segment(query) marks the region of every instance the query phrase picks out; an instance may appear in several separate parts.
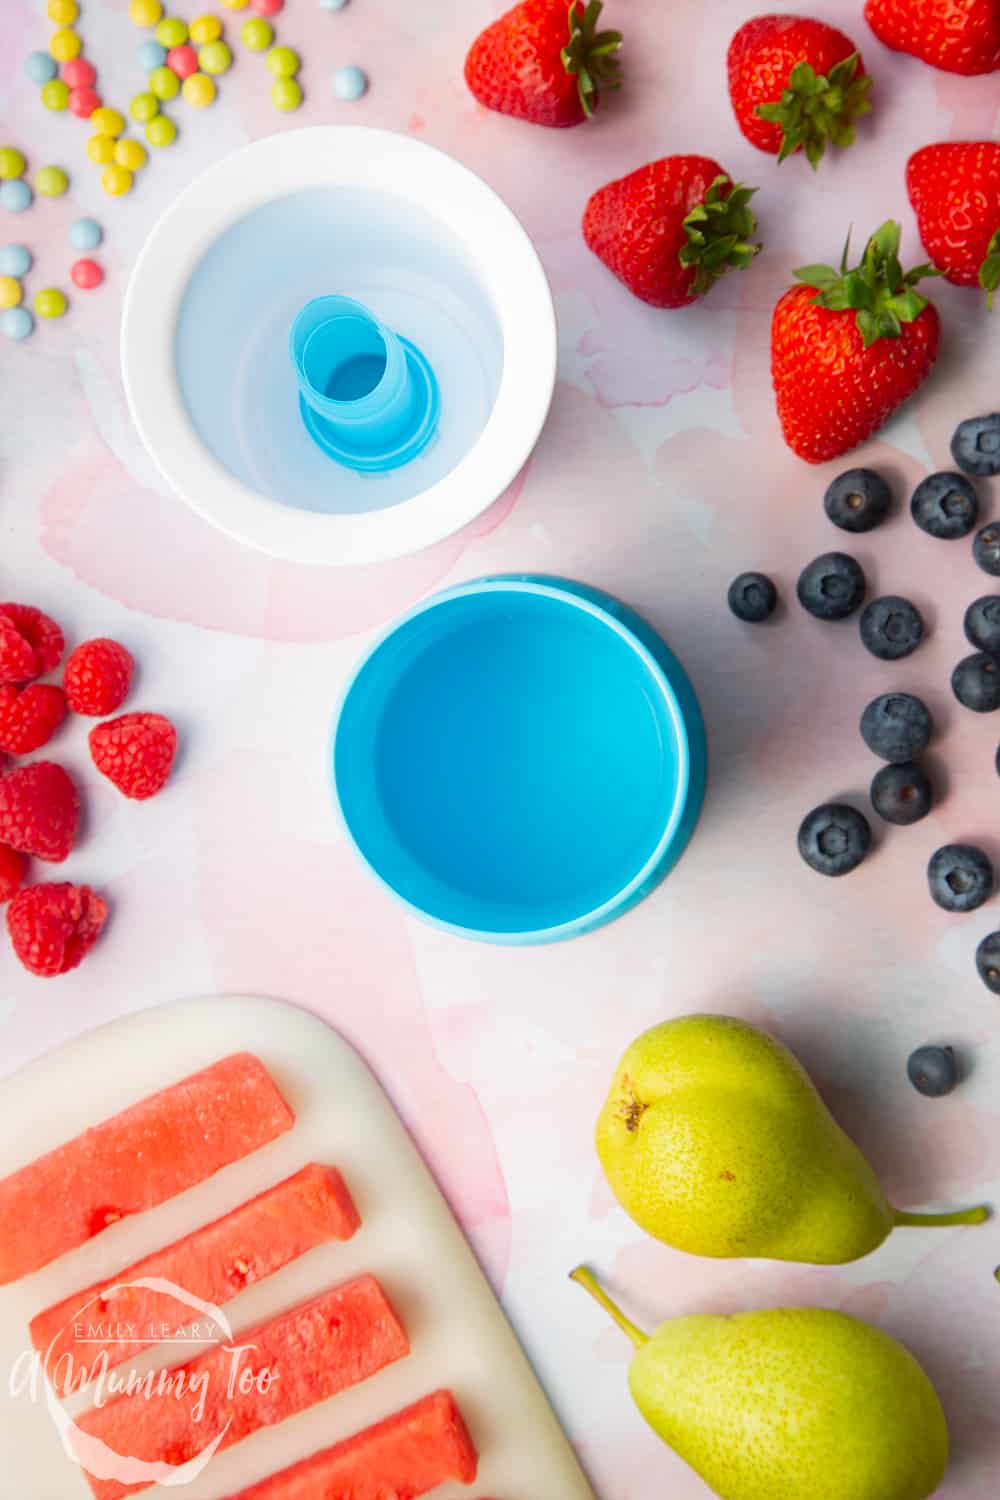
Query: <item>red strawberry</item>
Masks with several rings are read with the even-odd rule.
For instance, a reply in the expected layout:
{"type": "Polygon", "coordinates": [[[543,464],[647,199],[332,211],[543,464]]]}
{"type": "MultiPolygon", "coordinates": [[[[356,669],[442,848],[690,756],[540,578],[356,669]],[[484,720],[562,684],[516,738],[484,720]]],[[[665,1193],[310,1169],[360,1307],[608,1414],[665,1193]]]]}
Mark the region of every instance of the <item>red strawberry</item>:
{"type": "Polygon", "coordinates": [[[86,886],[77,887],[67,883],[52,883],[27,887],[14,897],[7,910],[7,927],[17,956],[26,969],[41,977],[56,977],[78,966],[97,940],[107,920],[108,910],[105,902],[86,886]]]}
{"type": "Polygon", "coordinates": [[[124,701],[128,693],[134,668],[134,659],[125,647],[110,639],[101,638],[82,643],[70,655],[64,671],[64,685],[69,705],[77,714],[99,717],[115,712],[124,701]]]}
{"type": "Polygon", "coordinates": [[[0,608],[0,681],[24,682],[51,672],[60,663],[64,649],[64,639],[61,629],[52,619],[34,607],[13,603],[1,603],[0,608]],[[11,633],[11,627],[22,644],[17,646],[11,633]]]}
{"type": "Polygon", "coordinates": [[[0,750],[15,756],[26,754],[44,746],[64,720],[67,712],[66,701],[62,690],[55,686],[33,683],[20,689],[10,684],[0,685],[0,750]]]}
{"type": "Polygon", "coordinates": [[[914,283],[932,270],[924,265],[904,275],[898,261],[900,226],[889,220],[869,239],[859,268],[846,270],[847,247],[839,271],[825,265],[811,265],[795,273],[804,284],[788,290],[776,305],[772,322],[772,373],[779,417],[787,444],[801,457],[814,464],[838,457],[868,438],[927,377],[938,353],[940,326],[936,309],[914,290],[914,283]]]}
{"type": "Polygon", "coordinates": [[[917,218],[921,240],[935,267],[955,285],[984,288],[989,306],[1000,279],[1000,144],[988,142],[943,143],[926,146],[912,155],[906,169],[907,190],[917,218]]]}
{"type": "Polygon", "coordinates": [[[854,143],[854,119],[870,110],[869,82],[858,50],[845,34],[822,22],[792,15],[774,14],[753,18],[737,31],[729,46],[727,58],[730,97],[740,130],[752,144],[782,160],[802,150],[813,167],[818,165],[828,142],[844,147],[854,143]]]}
{"type": "Polygon", "coordinates": [[[939,69],[965,75],[988,73],[1000,67],[1000,9],[995,0],[866,0],[865,15],[876,36],[888,47],[911,54],[939,69]]]}
{"type": "Polygon", "coordinates": [[[76,788],[63,768],[52,762],[40,761],[12,770],[0,778],[0,841],[14,849],[50,862],[62,862],[73,848],[79,824],[80,806],[76,788]]]}
{"type": "Polygon", "coordinates": [[[125,796],[138,800],[150,798],[160,791],[168,779],[176,751],[177,738],[174,726],[163,716],[150,713],[135,713],[125,715],[95,727],[89,737],[91,755],[96,768],[110,780],[125,796]]]}
{"type": "Polygon", "coordinates": [[[561,0],[522,0],[482,32],[470,47],[465,64],[466,85],[485,107],[537,124],[553,127],[574,127],[590,117],[599,104],[601,91],[620,87],[618,52],[622,39],[619,32],[596,30],[602,7],[601,1],[561,0]]]}
{"type": "Polygon", "coordinates": [[[27,862],[23,855],[5,845],[0,844],[0,906],[13,897],[21,885],[27,866],[27,862]]]}
{"type": "Polygon", "coordinates": [[[735,185],[717,162],[704,156],[663,157],[597,190],[586,205],[582,232],[589,247],[638,298],[660,308],[682,308],[706,293],[727,270],[748,267],[760,247],[750,242],[757,223],[748,203],[756,190],[735,185]]]}

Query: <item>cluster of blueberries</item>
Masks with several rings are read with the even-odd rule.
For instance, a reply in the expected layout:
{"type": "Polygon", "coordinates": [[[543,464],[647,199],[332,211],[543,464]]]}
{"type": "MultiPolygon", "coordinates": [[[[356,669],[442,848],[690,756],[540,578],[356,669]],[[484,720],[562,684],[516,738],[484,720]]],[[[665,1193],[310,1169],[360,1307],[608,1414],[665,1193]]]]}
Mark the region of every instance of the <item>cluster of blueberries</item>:
{"type": "MultiPolygon", "coordinates": [[[[886,693],[866,706],[859,729],[871,752],[886,762],[873,779],[870,798],[875,812],[887,823],[913,825],[929,813],[933,800],[932,784],[918,760],[934,731],[930,713],[922,700],[908,693],[886,693]]],[[[1000,474],[1000,413],[961,422],[951,441],[952,455],[961,472],[940,472],[926,477],[915,489],[909,506],[916,525],[936,539],[955,540],[973,533],[979,517],[978,497],[967,475],[979,477],[1000,474]]],[[[963,706],[981,714],[1000,709],[1000,593],[978,597],[965,611],[965,633],[975,651],[956,666],[951,678],[953,693],[963,706]]],[[[818,873],[837,877],[857,868],[870,850],[872,829],[864,815],[851,805],[830,803],[810,811],[799,828],[798,847],[804,861],[818,873]]],[[[798,577],[797,596],[802,607],[820,621],[842,620],[853,614],[863,605],[867,584],[861,565],[846,553],[830,552],[809,563],[798,577]]],[[[949,912],[971,912],[988,900],[994,890],[994,872],[988,856],[974,845],[954,844],[936,850],[928,865],[928,884],[933,901],[949,912]]],[[[825,493],[824,507],[831,522],[848,533],[864,533],[883,523],[890,511],[891,493],[883,478],[869,469],[852,469],[836,477],[825,493]]],[[[860,636],[865,647],[880,660],[898,660],[918,649],[924,634],[923,619],[913,602],[893,594],[870,601],[860,615],[860,636]]],[[[747,572],[734,579],[728,594],[729,608],[738,619],[755,625],[771,618],[779,599],[773,580],[759,572],[747,572]]],[[[957,1064],[951,1048],[922,1048],[912,1055],[908,1071],[914,1086],[927,1095],[948,1093],[958,1080],[957,1064]]],[[[1000,524],[988,524],[975,533],[973,557],[984,573],[1000,578],[1000,524]]],[[[1000,931],[988,935],[977,948],[977,970],[986,986],[1000,995],[1000,931]]]]}

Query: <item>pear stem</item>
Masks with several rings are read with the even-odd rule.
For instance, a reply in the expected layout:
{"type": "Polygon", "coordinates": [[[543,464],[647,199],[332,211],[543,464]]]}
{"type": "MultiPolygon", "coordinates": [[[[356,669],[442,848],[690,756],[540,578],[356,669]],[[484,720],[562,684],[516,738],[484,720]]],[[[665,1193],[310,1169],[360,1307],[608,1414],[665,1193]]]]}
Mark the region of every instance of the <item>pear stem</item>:
{"type": "Polygon", "coordinates": [[[648,1342],[648,1336],[633,1324],[620,1310],[605,1292],[591,1272],[581,1264],[570,1273],[570,1279],[578,1283],[607,1311],[614,1321],[625,1333],[637,1349],[648,1342]]]}
{"type": "Polygon", "coordinates": [[[990,1218],[990,1210],[985,1206],[981,1205],[965,1210],[958,1210],[940,1213],[914,1213],[894,1210],[894,1223],[896,1227],[937,1227],[981,1224],[990,1218]]]}

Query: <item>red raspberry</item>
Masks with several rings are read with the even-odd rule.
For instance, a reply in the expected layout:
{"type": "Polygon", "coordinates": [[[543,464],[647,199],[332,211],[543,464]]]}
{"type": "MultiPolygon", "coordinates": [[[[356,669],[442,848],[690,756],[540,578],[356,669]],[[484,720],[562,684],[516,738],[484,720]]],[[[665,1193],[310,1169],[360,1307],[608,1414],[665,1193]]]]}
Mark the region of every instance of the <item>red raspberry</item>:
{"type": "Polygon", "coordinates": [[[115,712],[124,701],[130,688],[134,664],[133,656],[120,644],[110,639],[100,638],[81,644],[71,654],[67,661],[64,674],[64,685],[70,708],[78,714],[101,717],[115,712]]]}
{"type": "Polygon", "coordinates": [[[0,844],[0,906],[10,900],[20,887],[28,863],[23,855],[5,845],[0,844]]]}
{"type": "Polygon", "coordinates": [[[37,675],[37,656],[32,646],[20,633],[12,621],[4,615],[0,613],[0,682],[25,682],[37,675]]]}
{"type": "MultiPolygon", "coordinates": [[[[138,800],[150,798],[160,791],[168,779],[176,751],[177,738],[174,726],[163,716],[150,713],[131,713],[97,726],[90,733],[89,740],[92,759],[97,769],[109,779],[125,796],[138,800]]],[[[0,834],[4,830],[0,821],[0,834]]]]}
{"type": "Polygon", "coordinates": [[[10,684],[0,685],[0,750],[16,756],[26,754],[45,745],[65,719],[67,711],[66,702],[62,688],[34,683],[20,689],[10,684]]]}
{"type": "MultiPolygon", "coordinates": [[[[52,619],[34,607],[15,603],[0,603],[0,618],[14,627],[14,631],[29,648],[31,655],[30,671],[23,671],[23,665],[27,663],[27,655],[21,655],[22,670],[19,675],[3,670],[2,649],[0,649],[0,679],[7,681],[26,681],[52,672],[62,659],[65,644],[62,630],[52,619]]],[[[0,648],[4,639],[11,645],[9,631],[1,626],[3,632],[0,648]]]]}
{"type": "Polygon", "coordinates": [[[76,788],[65,770],[55,762],[39,761],[10,771],[0,779],[0,841],[21,852],[51,862],[62,862],[72,850],[79,824],[80,804],[76,788]]]}
{"type": "Polygon", "coordinates": [[[86,886],[74,886],[68,883],[51,883],[27,887],[14,897],[7,910],[7,926],[17,956],[26,969],[40,977],[52,977],[68,972],[79,964],[98,938],[107,920],[108,910],[105,902],[86,886]]]}

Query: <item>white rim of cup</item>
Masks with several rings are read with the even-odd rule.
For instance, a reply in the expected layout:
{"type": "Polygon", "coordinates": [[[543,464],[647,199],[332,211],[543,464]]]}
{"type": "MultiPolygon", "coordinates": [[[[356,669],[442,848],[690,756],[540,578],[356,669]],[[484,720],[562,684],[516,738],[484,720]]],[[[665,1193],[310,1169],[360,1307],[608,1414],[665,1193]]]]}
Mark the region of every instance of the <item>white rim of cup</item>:
{"type": "Polygon", "coordinates": [[[534,448],[548,414],[556,375],[557,333],[552,297],[541,262],[527,233],[502,199],[469,169],[440,150],[396,133],[359,126],[318,126],[270,136],[229,155],[193,181],[157,221],[132,271],[123,306],[121,345],[122,370],[129,411],[142,442],[173,491],[206,520],[248,546],[284,560],[338,567],[385,561],[420,550],[460,530],[490,506],[513,481],[534,448]],[[206,449],[185,407],[176,378],[174,347],[177,315],[190,275],[214,242],[237,221],[275,198],[274,182],[281,182],[281,196],[323,186],[368,187],[399,195],[400,182],[464,244],[492,300],[503,340],[503,370],[494,406],[481,437],[456,467],[430,488],[395,506],[367,513],[317,514],[278,502],[244,485],[206,449]]]}

